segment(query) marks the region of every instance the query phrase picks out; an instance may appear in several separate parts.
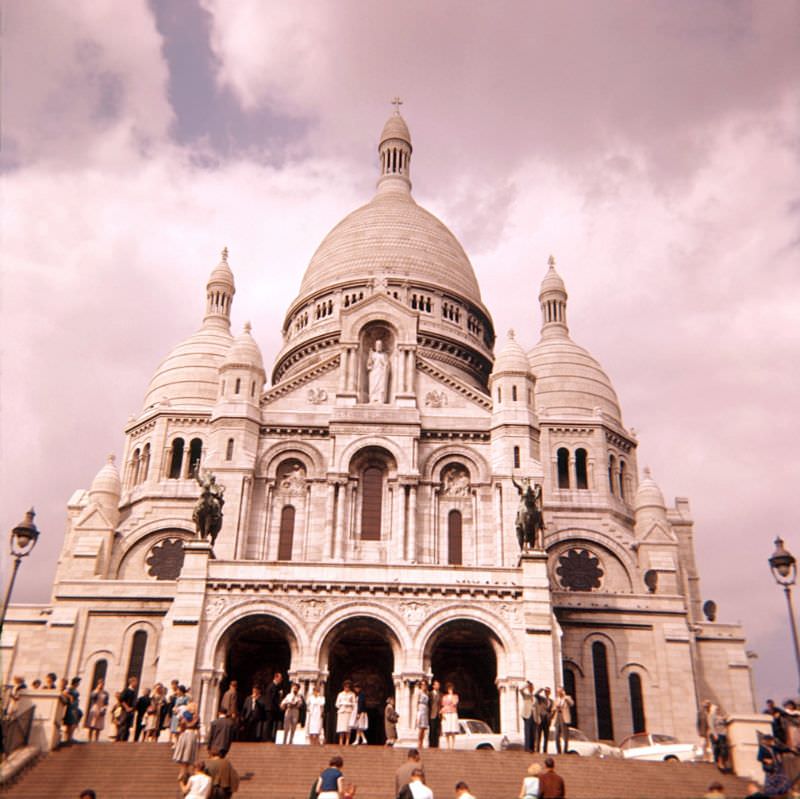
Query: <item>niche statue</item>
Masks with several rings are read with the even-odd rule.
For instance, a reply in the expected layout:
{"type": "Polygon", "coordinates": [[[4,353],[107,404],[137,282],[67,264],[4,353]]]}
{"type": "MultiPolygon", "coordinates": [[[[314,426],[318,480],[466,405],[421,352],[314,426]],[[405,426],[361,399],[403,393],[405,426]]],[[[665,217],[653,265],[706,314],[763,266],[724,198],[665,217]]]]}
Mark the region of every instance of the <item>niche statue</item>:
{"type": "Polygon", "coordinates": [[[520,499],[516,517],[516,530],[518,542],[521,550],[544,549],[544,525],[542,507],[542,492],[541,485],[537,484],[532,487],[529,479],[524,479],[524,485],[517,482],[512,475],[512,482],[518,492],[520,499]]]}
{"type": "Polygon", "coordinates": [[[370,404],[385,404],[386,400],[389,378],[389,357],[383,346],[383,339],[377,339],[374,344],[374,348],[369,353],[367,360],[366,367],[368,374],[368,400],[370,404]]]}
{"type": "Polygon", "coordinates": [[[192,518],[196,526],[197,537],[203,540],[210,540],[212,548],[222,525],[223,516],[222,509],[224,505],[224,486],[217,484],[215,476],[210,472],[203,477],[196,473],[195,478],[202,489],[201,494],[195,505],[192,518]]]}

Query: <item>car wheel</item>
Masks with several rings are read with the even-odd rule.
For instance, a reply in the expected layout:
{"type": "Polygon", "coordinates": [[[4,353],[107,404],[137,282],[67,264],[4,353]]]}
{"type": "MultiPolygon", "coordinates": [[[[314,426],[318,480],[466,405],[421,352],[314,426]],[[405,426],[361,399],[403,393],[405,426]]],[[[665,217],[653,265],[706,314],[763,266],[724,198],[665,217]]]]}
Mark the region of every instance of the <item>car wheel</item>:
{"type": "Polygon", "coordinates": [[[580,753],[573,749],[571,749],[567,751],[568,756],[569,755],[580,755],[578,754],[580,753]]]}
{"type": "Polygon", "coordinates": [[[679,758],[677,756],[673,755],[667,755],[664,759],[665,762],[679,762],[679,758]]]}
{"type": "Polygon", "coordinates": [[[493,745],[486,743],[476,746],[477,750],[490,751],[494,751],[493,745]]]}

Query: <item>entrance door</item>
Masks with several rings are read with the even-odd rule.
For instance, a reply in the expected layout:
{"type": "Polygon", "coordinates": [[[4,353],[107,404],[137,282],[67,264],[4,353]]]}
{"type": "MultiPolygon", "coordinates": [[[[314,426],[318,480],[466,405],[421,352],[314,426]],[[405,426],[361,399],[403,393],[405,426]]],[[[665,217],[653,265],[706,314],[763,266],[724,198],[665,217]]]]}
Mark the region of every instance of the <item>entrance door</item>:
{"type": "Polygon", "coordinates": [[[291,661],[290,634],[283,622],[266,614],[257,614],[240,620],[231,627],[226,635],[227,645],[225,664],[226,675],[220,686],[220,697],[227,689],[231,680],[238,680],[239,707],[251,692],[254,685],[258,685],[264,692],[276,672],[280,672],[287,681],[291,661]]]}
{"type": "Polygon", "coordinates": [[[495,636],[489,628],[480,623],[469,620],[455,620],[445,624],[435,632],[428,646],[430,668],[434,678],[440,680],[443,692],[448,682],[452,682],[459,697],[458,715],[463,718],[473,718],[485,721],[494,731],[499,731],[499,696],[496,684],[497,670],[497,661],[493,643],[495,636]]]}
{"type": "Polygon", "coordinates": [[[393,634],[384,624],[373,619],[359,617],[342,623],[332,631],[327,649],[328,669],[329,676],[326,688],[326,742],[337,741],[335,700],[345,680],[358,684],[365,695],[369,724],[366,736],[369,744],[381,744],[385,743],[384,716],[386,698],[394,694],[392,677],[394,659],[391,641],[393,634]]]}

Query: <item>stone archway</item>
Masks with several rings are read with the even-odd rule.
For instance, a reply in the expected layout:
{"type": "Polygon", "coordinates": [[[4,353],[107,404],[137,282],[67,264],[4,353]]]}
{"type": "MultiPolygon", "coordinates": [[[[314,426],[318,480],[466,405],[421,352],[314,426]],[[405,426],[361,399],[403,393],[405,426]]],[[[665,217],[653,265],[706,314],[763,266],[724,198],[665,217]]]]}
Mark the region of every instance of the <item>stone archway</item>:
{"type": "Polygon", "coordinates": [[[257,613],[245,617],[232,624],[225,632],[219,645],[224,653],[225,675],[220,685],[220,697],[227,689],[231,680],[237,680],[240,705],[257,684],[264,692],[276,672],[280,672],[286,681],[291,664],[293,634],[282,620],[265,613],[257,613]]]}
{"type": "Polygon", "coordinates": [[[327,742],[335,741],[336,718],[335,701],[344,681],[349,680],[354,684],[360,684],[366,698],[369,726],[366,734],[369,744],[382,744],[385,740],[383,717],[386,699],[394,694],[393,674],[396,650],[398,646],[396,635],[382,622],[364,615],[341,621],[327,636],[321,651],[321,670],[327,671],[325,732],[327,742]]]}
{"type": "Polygon", "coordinates": [[[436,629],[429,639],[425,650],[425,662],[433,678],[440,681],[443,691],[448,681],[452,682],[459,697],[459,717],[482,719],[496,731],[500,731],[500,718],[499,695],[496,683],[497,675],[497,648],[501,645],[494,632],[487,626],[474,620],[456,619],[445,623],[436,629]]]}

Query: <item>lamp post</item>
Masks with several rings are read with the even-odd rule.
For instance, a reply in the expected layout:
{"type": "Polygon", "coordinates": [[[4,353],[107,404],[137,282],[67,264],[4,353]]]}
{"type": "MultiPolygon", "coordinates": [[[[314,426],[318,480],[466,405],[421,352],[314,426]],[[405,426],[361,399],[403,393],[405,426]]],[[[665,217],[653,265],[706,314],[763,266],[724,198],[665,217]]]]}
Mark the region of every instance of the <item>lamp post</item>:
{"type": "Polygon", "coordinates": [[[35,512],[32,507],[25,515],[24,519],[11,531],[10,542],[10,550],[14,560],[12,572],[4,598],[0,620],[0,632],[2,632],[8,607],[17,573],[22,559],[30,554],[34,547],[39,536],[39,532],[34,523],[35,512]]]}
{"type": "Polygon", "coordinates": [[[791,587],[795,584],[797,576],[797,562],[793,555],[785,549],[783,540],[779,536],[774,542],[776,547],[775,551],[769,559],[770,568],[777,583],[783,587],[786,597],[797,665],[799,679],[800,677],[800,645],[798,641],[798,634],[791,594],[791,587]]]}

